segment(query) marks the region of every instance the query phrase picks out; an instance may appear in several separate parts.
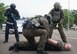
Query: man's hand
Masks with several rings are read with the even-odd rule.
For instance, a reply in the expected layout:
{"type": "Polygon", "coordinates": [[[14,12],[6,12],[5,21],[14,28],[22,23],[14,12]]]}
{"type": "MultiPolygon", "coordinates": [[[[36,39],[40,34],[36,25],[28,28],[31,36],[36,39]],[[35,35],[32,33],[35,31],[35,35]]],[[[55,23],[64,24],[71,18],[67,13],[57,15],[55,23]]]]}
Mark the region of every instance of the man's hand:
{"type": "Polygon", "coordinates": [[[59,23],[63,23],[64,19],[61,19],[59,23]]]}
{"type": "Polygon", "coordinates": [[[65,43],[64,46],[64,50],[66,50],[67,51],[72,49],[72,45],[68,43],[65,43]]]}

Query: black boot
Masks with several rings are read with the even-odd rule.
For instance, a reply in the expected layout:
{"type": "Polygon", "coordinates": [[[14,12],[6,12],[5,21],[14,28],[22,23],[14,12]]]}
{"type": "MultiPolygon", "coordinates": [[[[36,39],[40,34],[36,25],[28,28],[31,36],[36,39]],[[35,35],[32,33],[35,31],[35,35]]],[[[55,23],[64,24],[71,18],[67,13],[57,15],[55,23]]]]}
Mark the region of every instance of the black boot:
{"type": "Polygon", "coordinates": [[[14,49],[14,46],[10,46],[9,48],[9,52],[10,51],[14,49]]]}
{"type": "Polygon", "coordinates": [[[44,51],[37,51],[37,54],[48,54],[48,52],[44,51]]]}
{"type": "Polygon", "coordinates": [[[5,41],[2,43],[7,43],[9,41],[5,41]]]}
{"type": "Polygon", "coordinates": [[[18,42],[14,44],[14,51],[18,52],[20,50],[18,49],[19,45],[18,42]]]}

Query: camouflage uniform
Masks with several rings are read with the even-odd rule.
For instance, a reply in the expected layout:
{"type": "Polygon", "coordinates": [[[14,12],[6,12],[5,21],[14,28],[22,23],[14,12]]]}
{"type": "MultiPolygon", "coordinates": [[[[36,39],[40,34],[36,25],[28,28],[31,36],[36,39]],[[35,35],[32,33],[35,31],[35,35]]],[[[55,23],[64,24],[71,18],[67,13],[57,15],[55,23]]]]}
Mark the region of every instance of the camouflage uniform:
{"type": "MultiPolygon", "coordinates": [[[[36,51],[37,49],[38,42],[36,45],[37,46],[30,46],[28,42],[24,41],[20,41],[18,42],[13,45],[9,47],[9,51],[13,50],[13,49],[17,50],[21,50],[32,51],[36,51]]],[[[63,45],[61,41],[57,40],[59,42],[55,45],[53,44],[49,44],[47,41],[44,49],[48,51],[48,50],[51,51],[63,51],[64,49],[63,45]]]]}
{"type": "Polygon", "coordinates": [[[36,42],[34,38],[34,37],[39,36],[40,36],[39,45],[38,43],[37,51],[43,51],[44,49],[44,47],[47,39],[48,29],[49,31],[48,22],[44,17],[36,17],[35,20],[40,23],[41,26],[45,28],[37,28],[39,29],[35,28],[36,29],[30,28],[23,28],[23,34],[26,39],[27,39],[30,44],[31,46],[32,44],[32,46],[36,44],[36,42]]]}
{"type": "Polygon", "coordinates": [[[57,28],[61,36],[63,42],[66,43],[67,43],[66,37],[63,31],[62,20],[63,22],[64,17],[63,10],[62,12],[61,7],[59,3],[57,1],[54,5],[54,7],[49,13],[52,17],[51,29],[50,27],[51,31],[49,35],[49,38],[51,38],[53,31],[54,28],[57,28]],[[58,27],[55,26],[59,25],[58,26],[58,27]]]}

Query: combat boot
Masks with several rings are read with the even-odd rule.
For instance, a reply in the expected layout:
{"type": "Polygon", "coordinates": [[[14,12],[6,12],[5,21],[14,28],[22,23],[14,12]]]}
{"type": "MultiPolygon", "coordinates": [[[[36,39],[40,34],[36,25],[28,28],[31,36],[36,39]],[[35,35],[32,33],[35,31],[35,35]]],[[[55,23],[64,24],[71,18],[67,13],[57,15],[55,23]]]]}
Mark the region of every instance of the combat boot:
{"type": "Polygon", "coordinates": [[[10,51],[14,49],[14,46],[10,46],[9,48],[9,52],[10,51]]]}
{"type": "Polygon", "coordinates": [[[5,41],[2,43],[7,43],[9,41],[5,41]]]}

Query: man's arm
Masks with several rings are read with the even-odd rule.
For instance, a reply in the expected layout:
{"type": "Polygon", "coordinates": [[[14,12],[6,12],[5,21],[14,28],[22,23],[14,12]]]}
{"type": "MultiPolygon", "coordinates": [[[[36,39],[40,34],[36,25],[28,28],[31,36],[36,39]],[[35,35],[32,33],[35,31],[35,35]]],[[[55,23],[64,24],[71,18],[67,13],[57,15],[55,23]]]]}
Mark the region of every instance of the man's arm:
{"type": "MultiPolygon", "coordinates": [[[[60,24],[62,24],[64,20],[65,17],[64,16],[63,10],[61,10],[61,17],[60,24]]],[[[67,43],[67,41],[66,36],[61,36],[63,42],[66,43],[67,43]]]]}
{"type": "Polygon", "coordinates": [[[63,10],[61,10],[61,13],[60,18],[61,16],[60,22],[62,23],[63,22],[65,18],[64,15],[63,10]]]}
{"type": "Polygon", "coordinates": [[[15,13],[16,17],[15,15],[16,19],[16,20],[20,19],[20,16],[18,11],[17,9],[15,13]]]}
{"type": "Polygon", "coordinates": [[[7,9],[4,14],[4,16],[9,17],[7,16],[11,16],[10,9],[7,9]]]}
{"type": "Polygon", "coordinates": [[[41,23],[42,21],[43,25],[48,32],[50,31],[48,20],[44,18],[40,18],[42,19],[41,23]]]}

